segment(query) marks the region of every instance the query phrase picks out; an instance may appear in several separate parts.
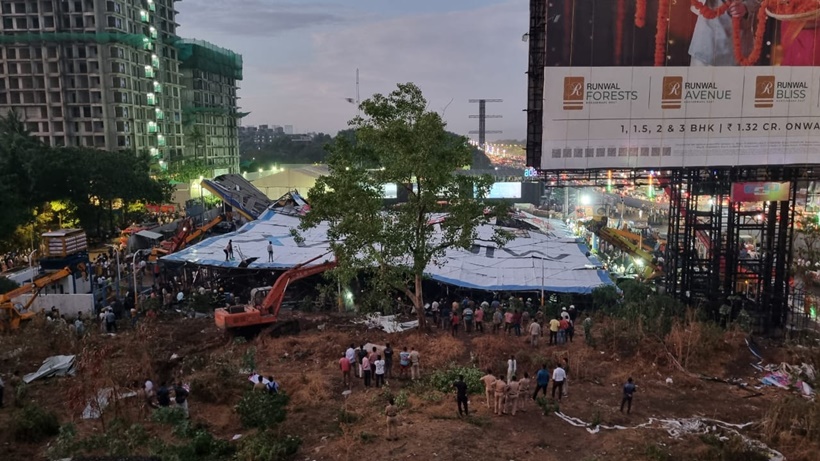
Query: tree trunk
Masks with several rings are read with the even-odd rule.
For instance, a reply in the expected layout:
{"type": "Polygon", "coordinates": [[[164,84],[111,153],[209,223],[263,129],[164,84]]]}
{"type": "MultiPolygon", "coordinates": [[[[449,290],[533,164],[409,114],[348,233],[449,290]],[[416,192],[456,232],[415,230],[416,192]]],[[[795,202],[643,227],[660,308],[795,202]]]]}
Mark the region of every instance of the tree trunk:
{"type": "Polygon", "coordinates": [[[423,299],[422,276],[416,273],[415,280],[415,288],[413,300],[416,310],[419,323],[419,328],[417,329],[421,335],[426,326],[426,320],[424,307],[423,303],[423,299]]]}

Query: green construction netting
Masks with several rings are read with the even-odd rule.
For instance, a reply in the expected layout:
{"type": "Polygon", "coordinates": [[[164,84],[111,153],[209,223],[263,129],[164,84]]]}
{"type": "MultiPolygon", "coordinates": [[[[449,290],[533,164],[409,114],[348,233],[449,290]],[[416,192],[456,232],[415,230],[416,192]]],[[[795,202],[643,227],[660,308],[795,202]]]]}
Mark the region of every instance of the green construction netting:
{"type": "Polygon", "coordinates": [[[198,69],[233,78],[237,80],[242,80],[243,76],[242,72],[243,64],[242,56],[227,49],[219,47],[204,41],[193,39],[181,39],[174,42],[174,46],[178,49],[178,57],[181,63],[180,67],[198,69]]]}
{"type": "Polygon", "coordinates": [[[223,107],[188,106],[184,106],[182,109],[182,123],[185,125],[190,125],[196,122],[195,115],[200,113],[224,116],[233,116],[237,118],[241,118],[247,115],[249,113],[243,113],[223,107]]]}
{"type": "Polygon", "coordinates": [[[56,43],[77,41],[103,43],[121,43],[136,47],[142,47],[145,36],[136,34],[110,33],[66,33],[59,32],[55,33],[38,33],[18,34],[0,35],[0,44],[18,44],[41,43],[54,42],[56,43]]]}

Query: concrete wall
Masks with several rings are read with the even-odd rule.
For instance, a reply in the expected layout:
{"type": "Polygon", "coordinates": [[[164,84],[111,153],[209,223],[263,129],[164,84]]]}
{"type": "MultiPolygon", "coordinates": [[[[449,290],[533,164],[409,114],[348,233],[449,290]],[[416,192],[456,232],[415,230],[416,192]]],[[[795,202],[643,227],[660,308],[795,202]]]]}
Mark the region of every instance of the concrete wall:
{"type": "MultiPolygon", "coordinates": [[[[61,314],[65,314],[67,318],[76,317],[80,311],[85,315],[91,315],[93,312],[93,295],[89,294],[79,294],[71,295],[65,294],[61,295],[57,294],[43,295],[37,297],[32,305],[32,309],[36,312],[43,310],[50,311],[52,306],[57,307],[61,314]]],[[[24,304],[28,302],[32,295],[22,295],[14,300],[15,303],[24,304]]]]}

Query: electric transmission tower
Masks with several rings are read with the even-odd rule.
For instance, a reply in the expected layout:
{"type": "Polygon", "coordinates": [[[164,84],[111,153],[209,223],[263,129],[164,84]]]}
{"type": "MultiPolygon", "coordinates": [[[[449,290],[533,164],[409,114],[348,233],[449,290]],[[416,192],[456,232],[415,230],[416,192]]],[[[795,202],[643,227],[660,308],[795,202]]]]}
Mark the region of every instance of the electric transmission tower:
{"type": "Polygon", "coordinates": [[[486,139],[486,134],[499,134],[504,131],[496,130],[486,131],[486,118],[502,118],[502,115],[486,115],[486,103],[492,103],[503,102],[503,99],[470,99],[469,103],[479,103],[479,115],[470,115],[469,118],[474,119],[479,119],[479,129],[468,132],[471,134],[479,134],[479,145],[481,149],[485,149],[486,139]]]}

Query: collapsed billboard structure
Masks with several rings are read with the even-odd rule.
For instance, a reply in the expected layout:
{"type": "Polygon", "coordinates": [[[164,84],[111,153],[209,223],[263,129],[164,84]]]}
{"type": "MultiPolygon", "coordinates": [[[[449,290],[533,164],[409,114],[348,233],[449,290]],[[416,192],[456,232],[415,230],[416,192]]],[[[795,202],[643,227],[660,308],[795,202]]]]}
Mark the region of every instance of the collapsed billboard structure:
{"type": "MultiPolygon", "coordinates": [[[[499,249],[492,241],[495,226],[485,225],[479,227],[474,245],[470,250],[450,249],[438,264],[431,264],[425,272],[428,277],[439,282],[463,288],[490,291],[540,291],[587,294],[597,287],[613,283],[598,261],[590,257],[588,250],[560,221],[535,218],[531,215],[521,214],[521,220],[530,223],[530,230],[509,229],[516,237],[499,249]]],[[[251,269],[286,270],[330,253],[326,259],[333,260],[325,224],[301,233],[298,239],[291,230],[298,228],[301,213],[298,208],[285,209],[272,206],[255,220],[248,223],[235,232],[209,238],[197,244],[161,259],[166,264],[187,264],[232,269],[251,269]],[[229,241],[240,258],[231,258],[224,253],[229,241]],[[269,259],[267,248],[269,244],[273,246],[273,257],[269,259]]]]}

